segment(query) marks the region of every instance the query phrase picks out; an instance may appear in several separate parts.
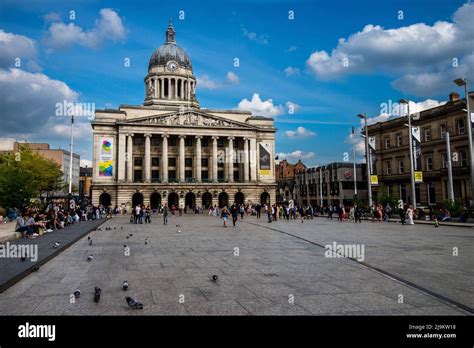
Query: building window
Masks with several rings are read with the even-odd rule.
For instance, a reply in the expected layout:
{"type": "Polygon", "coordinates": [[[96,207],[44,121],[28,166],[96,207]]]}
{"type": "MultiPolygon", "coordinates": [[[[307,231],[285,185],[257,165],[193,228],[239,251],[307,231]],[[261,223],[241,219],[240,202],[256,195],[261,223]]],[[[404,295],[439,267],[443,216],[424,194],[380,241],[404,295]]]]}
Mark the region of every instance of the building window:
{"type": "Polygon", "coordinates": [[[428,155],[425,157],[426,165],[426,171],[432,171],[433,169],[433,160],[432,155],[428,155]]]}
{"type": "Polygon", "coordinates": [[[185,178],[187,179],[191,179],[193,177],[192,172],[192,170],[185,170],[185,178]]]}
{"type": "Polygon", "coordinates": [[[465,132],[465,119],[463,118],[460,118],[456,119],[456,130],[457,134],[464,134],[465,132]]]}
{"type": "Polygon", "coordinates": [[[143,141],[144,139],[140,137],[133,137],[133,145],[143,145],[143,141]]]}
{"type": "Polygon", "coordinates": [[[159,143],[159,138],[153,137],[151,139],[151,145],[154,146],[159,146],[160,142],[159,143]]]}
{"type": "Polygon", "coordinates": [[[220,138],[218,139],[217,140],[217,146],[220,147],[224,147],[224,139],[220,138]]]}
{"type": "Polygon", "coordinates": [[[385,169],[386,175],[390,175],[392,174],[391,167],[391,163],[390,161],[386,161],[385,164],[385,169]]]}
{"type": "Polygon", "coordinates": [[[384,140],[384,145],[385,149],[389,149],[390,147],[390,139],[389,137],[385,137],[384,140]]]}
{"type": "Polygon", "coordinates": [[[465,149],[461,149],[463,150],[459,150],[459,156],[458,160],[460,161],[462,167],[467,167],[468,165],[468,159],[467,150],[465,149]]]}
{"type": "Polygon", "coordinates": [[[201,158],[201,166],[204,167],[208,167],[209,159],[207,158],[201,158]]]}
{"type": "Polygon", "coordinates": [[[169,180],[176,180],[176,170],[169,170],[168,172],[168,176],[169,180]]]}
{"type": "Polygon", "coordinates": [[[218,171],[218,181],[223,181],[224,179],[224,172],[222,171],[218,171]]]}
{"type": "Polygon", "coordinates": [[[403,140],[401,132],[400,134],[399,132],[396,136],[397,142],[397,146],[399,147],[403,145],[403,140]]]}
{"type": "Polygon", "coordinates": [[[432,182],[428,183],[427,182],[428,200],[428,204],[432,204],[436,203],[436,195],[435,184],[432,182]]]}
{"type": "Polygon", "coordinates": [[[134,182],[141,182],[142,180],[142,170],[134,170],[134,182]]]}
{"type": "Polygon", "coordinates": [[[446,137],[446,133],[447,129],[446,124],[440,124],[439,126],[440,138],[444,138],[446,137]]]}
{"type": "Polygon", "coordinates": [[[222,162],[218,162],[218,168],[223,168],[224,167],[224,163],[222,162]]]}
{"type": "Polygon", "coordinates": [[[135,157],[134,160],[134,165],[137,166],[142,166],[142,158],[140,157],[135,157]]]}
{"type": "Polygon", "coordinates": [[[155,181],[159,181],[159,170],[152,170],[152,174],[151,172],[152,175],[151,180],[157,182],[155,181]]]}
{"type": "Polygon", "coordinates": [[[209,180],[209,178],[208,171],[206,170],[202,171],[201,172],[201,177],[203,181],[205,181],[209,180]]]}
{"type": "Polygon", "coordinates": [[[175,137],[170,137],[168,140],[168,145],[173,147],[177,146],[177,138],[175,137]]]}
{"type": "Polygon", "coordinates": [[[172,157],[168,158],[168,166],[173,167],[177,166],[176,165],[176,158],[172,157]]]}
{"type": "Polygon", "coordinates": [[[447,168],[447,153],[442,153],[441,156],[442,166],[443,170],[445,168],[447,168]]]}
{"type": "Polygon", "coordinates": [[[192,167],[192,158],[185,158],[185,167],[192,167]]]}
{"type": "Polygon", "coordinates": [[[160,158],[159,160],[159,157],[152,157],[152,166],[159,166],[160,163],[159,162],[160,158]]]}
{"type": "Polygon", "coordinates": [[[424,138],[425,142],[427,142],[431,140],[431,128],[425,128],[424,131],[424,138]]]}
{"type": "Polygon", "coordinates": [[[238,181],[236,182],[240,181],[240,172],[238,171],[234,171],[234,181],[238,181]]]}
{"type": "Polygon", "coordinates": [[[399,188],[400,192],[400,196],[403,202],[407,202],[407,195],[406,186],[405,184],[401,184],[399,188]]]}
{"type": "Polygon", "coordinates": [[[399,174],[403,174],[404,172],[404,160],[399,160],[398,164],[399,174]]]}
{"type": "Polygon", "coordinates": [[[201,147],[208,147],[209,145],[209,140],[208,138],[204,138],[202,139],[201,140],[201,147]]]}
{"type": "Polygon", "coordinates": [[[191,138],[185,138],[185,146],[188,147],[192,147],[193,145],[193,139],[191,138]]]}

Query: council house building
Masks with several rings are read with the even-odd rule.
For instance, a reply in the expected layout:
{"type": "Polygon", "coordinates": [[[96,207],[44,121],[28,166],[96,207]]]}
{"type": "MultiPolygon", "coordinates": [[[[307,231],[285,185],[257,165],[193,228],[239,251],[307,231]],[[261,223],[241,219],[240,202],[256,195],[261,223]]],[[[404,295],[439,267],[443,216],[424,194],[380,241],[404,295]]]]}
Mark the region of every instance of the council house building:
{"type": "Polygon", "coordinates": [[[145,97],[143,105],[122,105],[117,109],[96,110],[92,123],[93,133],[93,165],[92,204],[131,206],[138,204],[150,204],[153,209],[164,203],[181,208],[208,207],[212,205],[223,206],[234,202],[247,204],[266,203],[275,203],[276,182],[274,165],[275,149],[275,129],[273,119],[260,116],[253,116],[250,112],[234,110],[218,110],[201,108],[196,96],[196,81],[189,56],[176,42],[175,32],[171,20],[166,32],[166,42],[153,52],[149,62],[148,73],[144,79],[145,97]]]}

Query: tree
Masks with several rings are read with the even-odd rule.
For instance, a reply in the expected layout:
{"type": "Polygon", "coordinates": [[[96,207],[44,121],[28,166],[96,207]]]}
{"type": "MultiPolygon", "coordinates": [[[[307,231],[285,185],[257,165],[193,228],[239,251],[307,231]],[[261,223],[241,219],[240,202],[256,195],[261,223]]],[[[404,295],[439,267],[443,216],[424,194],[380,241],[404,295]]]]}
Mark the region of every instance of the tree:
{"type": "Polygon", "coordinates": [[[7,207],[14,207],[23,208],[28,205],[31,198],[35,198],[46,192],[59,189],[61,185],[62,175],[59,165],[55,162],[45,158],[39,154],[32,151],[27,144],[20,146],[19,152],[15,153],[6,153],[0,156],[0,206],[7,207]]]}

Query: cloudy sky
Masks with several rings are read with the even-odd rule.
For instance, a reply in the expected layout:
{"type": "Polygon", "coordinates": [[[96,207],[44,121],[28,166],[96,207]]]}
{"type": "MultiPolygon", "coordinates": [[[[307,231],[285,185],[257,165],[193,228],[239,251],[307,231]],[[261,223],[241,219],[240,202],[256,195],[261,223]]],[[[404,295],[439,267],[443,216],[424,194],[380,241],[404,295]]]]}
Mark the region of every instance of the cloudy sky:
{"type": "MultiPolygon", "coordinates": [[[[396,100],[407,98],[412,101],[411,110],[422,110],[445,102],[450,91],[463,92],[451,81],[458,76],[466,77],[474,84],[474,4],[456,0],[314,1],[160,1],[34,1],[2,0],[0,7],[0,138],[50,142],[55,147],[69,148],[69,119],[55,115],[56,104],[65,101],[94,103],[96,108],[115,108],[122,104],[142,104],[144,95],[143,81],[151,53],[162,44],[169,17],[173,18],[178,42],[190,55],[198,82],[197,97],[202,107],[251,110],[255,115],[274,117],[278,129],[276,145],[280,158],[287,157],[291,162],[300,159],[310,165],[343,160],[345,151],[351,153],[351,127],[361,128],[357,113],[367,113],[374,122],[397,116],[396,100]]],[[[91,159],[91,130],[88,117],[79,117],[76,126],[77,151],[85,161],[91,159]]],[[[360,161],[361,157],[360,139],[356,139],[360,161]]]]}

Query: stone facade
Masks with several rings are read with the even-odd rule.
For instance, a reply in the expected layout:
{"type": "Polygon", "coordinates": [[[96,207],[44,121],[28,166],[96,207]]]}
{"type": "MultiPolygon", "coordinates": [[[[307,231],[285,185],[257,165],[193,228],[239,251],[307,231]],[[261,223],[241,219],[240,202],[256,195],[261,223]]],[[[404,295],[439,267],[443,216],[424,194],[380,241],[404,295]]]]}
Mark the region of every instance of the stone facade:
{"type": "Polygon", "coordinates": [[[231,110],[215,110],[201,108],[196,98],[196,80],[193,75],[191,61],[183,49],[176,45],[174,28],[170,22],[166,35],[166,42],[152,54],[145,82],[145,100],[143,106],[121,106],[116,110],[97,110],[92,124],[93,132],[93,171],[92,200],[93,204],[132,206],[141,203],[155,207],[161,203],[183,207],[218,205],[222,206],[235,201],[245,203],[275,202],[275,129],[273,119],[259,116],[252,116],[250,112],[231,110]]]}

